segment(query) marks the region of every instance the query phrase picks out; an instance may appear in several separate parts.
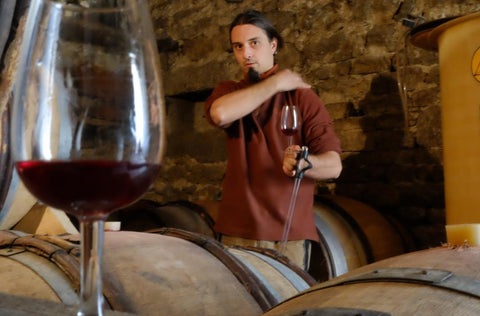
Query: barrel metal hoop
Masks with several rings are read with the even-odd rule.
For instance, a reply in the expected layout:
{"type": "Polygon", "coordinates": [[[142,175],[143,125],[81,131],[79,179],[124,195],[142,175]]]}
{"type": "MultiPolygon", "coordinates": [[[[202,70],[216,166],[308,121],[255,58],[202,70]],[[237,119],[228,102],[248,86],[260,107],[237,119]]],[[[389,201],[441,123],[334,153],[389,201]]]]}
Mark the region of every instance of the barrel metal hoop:
{"type": "Polygon", "coordinates": [[[262,276],[260,272],[258,272],[256,268],[240,255],[236,253],[237,251],[241,252],[241,250],[233,248],[232,247],[229,251],[233,254],[235,258],[241,262],[244,265],[249,268],[249,269],[264,287],[265,286],[269,293],[273,296],[275,300],[274,305],[275,305],[282,301],[281,297],[278,293],[268,281],[267,279],[262,276]]]}
{"type": "Polygon", "coordinates": [[[294,286],[296,290],[300,292],[307,289],[311,287],[306,281],[284,264],[264,254],[251,250],[246,249],[247,252],[267,263],[273,268],[277,271],[294,286]]]}
{"type": "Polygon", "coordinates": [[[317,232],[319,237],[321,241],[321,245],[325,245],[326,254],[328,257],[327,263],[329,261],[331,270],[330,268],[329,274],[333,277],[335,277],[348,272],[348,268],[344,253],[341,244],[336,235],[322,218],[316,214],[314,214],[315,224],[317,228],[317,232]]]}
{"type": "Polygon", "coordinates": [[[319,201],[330,207],[338,213],[350,226],[355,232],[355,235],[360,239],[362,247],[365,253],[367,263],[373,263],[374,261],[373,248],[372,250],[371,244],[364,230],[353,216],[348,213],[343,207],[330,198],[320,195],[315,195],[315,201],[319,201]]]}
{"type": "Polygon", "coordinates": [[[23,249],[17,256],[12,256],[11,259],[27,267],[42,279],[46,281],[45,282],[52,290],[55,294],[64,304],[71,305],[78,304],[79,301],[74,285],[68,275],[62,273],[58,273],[57,269],[61,269],[61,267],[48,258],[48,259],[44,256],[23,249]]]}
{"type": "Polygon", "coordinates": [[[430,286],[453,291],[471,296],[480,299],[480,280],[465,276],[456,275],[450,271],[426,268],[384,268],[375,270],[362,274],[349,277],[338,281],[334,280],[328,281],[312,289],[306,291],[311,292],[328,288],[357,283],[384,282],[410,283],[430,286]]]}
{"type": "MultiPolygon", "coordinates": [[[[317,285],[318,283],[311,275],[297,265],[292,263],[289,258],[274,249],[254,247],[252,246],[237,246],[233,245],[228,248],[244,249],[243,250],[247,251],[266,262],[278,271],[278,265],[273,263],[273,261],[277,262],[282,265],[293,271],[296,276],[297,277],[301,278],[304,282],[308,284],[308,288],[317,285]]],[[[288,276],[292,273],[288,272],[287,275],[283,274],[288,280],[288,276]]]]}

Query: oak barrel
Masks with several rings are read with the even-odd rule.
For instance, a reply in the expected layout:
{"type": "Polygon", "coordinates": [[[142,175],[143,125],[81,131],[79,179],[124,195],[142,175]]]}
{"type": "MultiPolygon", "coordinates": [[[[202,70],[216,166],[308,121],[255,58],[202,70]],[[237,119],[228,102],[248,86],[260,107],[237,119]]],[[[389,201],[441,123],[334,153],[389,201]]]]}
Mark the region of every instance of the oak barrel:
{"type": "Polygon", "coordinates": [[[376,262],[351,271],[343,275],[313,287],[281,303],[263,315],[265,316],[282,315],[309,315],[299,313],[309,311],[313,316],[325,309],[339,309],[345,311],[351,311],[350,315],[359,314],[358,310],[369,311],[373,315],[393,315],[397,316],[426,315],[443,315],[447,316],[458,315],[480,315],[480,247],[460,248],[453,248],[444,246],[405,254],[376,262]]]}
{"type": "Polygon", "coordinates": [[[314,278],[297,266],[291,263],[289,259],[274,250],[251,247],[226,247],[208,236],[179,229],[171,228],[162,228],[151,232],[184,239],[194,243],[200,246],[208,251],[232,271],[233,274],[237,276],[262,308],[269,308],[300,292],[318,284],[314,278]]]}
{"type": "Polygon", "coordinates": [[[79,249],[74,245],[62,240],[39,236],[35,238],[30,235],[17,231],[10,231],[2,230],[0,234],[0,292],[8,294],[58,302],[63,302],[68,305],[77,304],[78,300],[75,290],[78,286],[78,261],[72,256],[68,254],[68,250],[79,249]],[[54,242],[58,240],[64,246],[63,248],[54,242]]]}
{"type": "Polygon", "coordinates": [[[215,237],[215,233],[213,227],[214,223],[212,217],[205,211],[203,207],[185,200],[180,200],[164,203],[160,203],[150,200],[142,199],[127,207],[119,210],[109,215],[107,221],[121,221],[121,230],[132,231],[146,232],[164,227],[176,228],[215,237]]]}
{"type": "MultiPolygon", "coordinates": [[[[147,315],[230,315],[237,313],[241,315],[258,315],[282,301],[317,284],[309,275],[268,254],[258,252],[254,249],[227,249],[209,236],[171,228],[151,233],[121,231],[117,232],[106,232],[103,263],[104,295],[108,305],[112,310],[147,315]]],[[[35,236],[13,231],[0,231],[0,285],[0,292],[64,303],[70,305],[77,303],[78,277],[78,235],[69,235],[61,237],[35,236]]]]}
{"type": "MultiPolygon", "coordinates": [[[[319,235],[320,243],[313,243],[311,260],[308,272],[318,281],[325,281],[359,267],[373,262],[407,252],[411,247],[400,226],[396,225],[373,208],[357,200],[343,196],[333,195],[316,195],[313,208],[317,231],[319,235]]],[[[193,201],[192,203],[201,206],[215,221],[220,201],[193,201]]]]}
{"type": "Polygon", "coordinates": [[[324,281],[340,275],[354,269],[370,263],[407,252],[411,246],[400,226],[395,224],[370,206],[357,200],[343,196],[333,195],[316,195],[314,205],[314,212],[315,222],[321,243],[315,245],[312,250],[312,260],[309,272],[320,281],[324,281]]]}

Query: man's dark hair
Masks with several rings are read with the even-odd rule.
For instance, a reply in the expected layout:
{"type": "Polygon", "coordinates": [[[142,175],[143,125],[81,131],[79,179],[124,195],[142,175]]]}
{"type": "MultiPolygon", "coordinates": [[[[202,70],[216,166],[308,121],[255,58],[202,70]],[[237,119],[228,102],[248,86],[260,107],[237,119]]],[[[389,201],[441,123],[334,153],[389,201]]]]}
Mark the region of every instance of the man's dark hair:
{"type": "Polygon", "coordinates": [[[231,24],[229,29],[230,39],[231,41],[231,33],[233,28],[238,25],[251,24],[256,26],[264,30],[270,42],[275,38],[277,39],[277,49],[283,48],[283,38],[278,32],[272,24],[263,14],[258,11],[254,10],[248,10],[244,12],[237,15],[231,24]]]}

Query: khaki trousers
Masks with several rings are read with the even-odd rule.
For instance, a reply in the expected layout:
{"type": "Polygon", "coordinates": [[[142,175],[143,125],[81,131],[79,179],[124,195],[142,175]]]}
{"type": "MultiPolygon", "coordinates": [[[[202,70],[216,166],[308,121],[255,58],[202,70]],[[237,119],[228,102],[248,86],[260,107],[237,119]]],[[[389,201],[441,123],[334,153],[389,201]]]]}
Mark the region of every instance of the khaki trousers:
{"type": "MultiPolygon", "coordinates": [[[[285,252],[283,254],[294,264],[307,271],[309,266],[310,260],[311,248],[311,244],[309,240],[291,240],[286,242],[285,252]]],[[[248,246],[252,247],[272,249],[280,252],[281,242],[277,241],[273,241],[257,240],[235,237],[224,235],[220,235],[219,240],[221,243],[227,246],[248,246]]]]}

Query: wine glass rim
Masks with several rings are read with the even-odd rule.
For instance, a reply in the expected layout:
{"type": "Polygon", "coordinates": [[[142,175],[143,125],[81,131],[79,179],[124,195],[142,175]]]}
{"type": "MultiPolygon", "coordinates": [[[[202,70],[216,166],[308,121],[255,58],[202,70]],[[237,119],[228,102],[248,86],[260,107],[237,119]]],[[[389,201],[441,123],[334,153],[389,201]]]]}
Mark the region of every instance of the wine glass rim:
{"type": "MultiPolygon", "coordinates": [[[[49,5],[62,9],[67,9],[73,11],[84,11],[100,13],[105,12],[115,12],[122,11],[128,8],[127,4],[126,3],[122,5],[114,6],[91,7],[87,7],[70,3],[65,3],[61,2],[58,0],[37,0],[49,5]]],[[[143,2],[143,0],[134,0],[136,1],[143,2]]]]}

